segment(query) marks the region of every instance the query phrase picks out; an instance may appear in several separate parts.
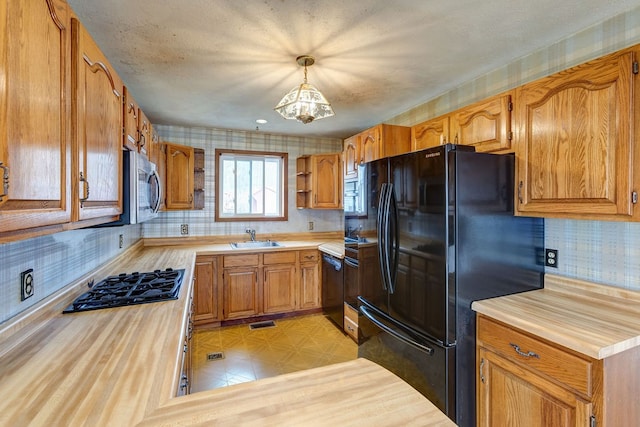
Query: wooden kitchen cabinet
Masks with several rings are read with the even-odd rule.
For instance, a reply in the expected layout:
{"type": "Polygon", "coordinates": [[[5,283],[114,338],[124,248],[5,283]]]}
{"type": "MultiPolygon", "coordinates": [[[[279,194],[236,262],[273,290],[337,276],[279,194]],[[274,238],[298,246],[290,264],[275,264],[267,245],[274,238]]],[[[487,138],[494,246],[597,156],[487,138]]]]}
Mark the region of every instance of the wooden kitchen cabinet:
{"type": "Polygon", "coordinates": [[[411,151],[416,151],[441,145],[451,142],[450,139],[450,116],[448,115],[437,117],[418,124],[411,127],[411,151]]]}
{"type": "Polygon", "coordinates": [[[621,220],[640,219],[640,213],[635,208],[640,181],[637,165],[640,154],[640,145],[635,140],[636,115],[640,112],[640,96],[633,96],[639,76],[633,73],[638,61],[635,48],[622,51],[586,63],[525,85],[516,90],[515,99],[517,123],[516,215],[621,220]]]}
{"type": "Polygon", "coordinates": [[[194,301],[193,321],[196,326],[222,321],[222,287],[219,282],[218,277],[218,257],[209,255],[200,255],[196,257],[195,270],[194,301]]]}
{"type": "Polygon", "coordinates": [[[477,152],[511,152],[513,136],[511,122],[511,113],[513,108],[511,92],[486,99],[458,110],[451,114],[451,141],[455,144],[474,146],[477,152]]]}
{"type": "Polygon", "coordinates": [[[186,146],[170,143],[165,143],[166,151],[166,189],[165,206],[166,210],[189,210],[193,208],[194,194],[194,151],[193,147],[186,146]]]}
{"type": "Polygon", "coordinates": [[[262,307],[265,314],[277,313],[294,311],[296,308],[296,290],[297,286],[296,273],[296,251],[287,251],[285,252],[272,252],[263,254],[264,273],[263,278],[263,290],[262,307]]]}
{"type": "Polygon", "coordinates": [[[258,280],[258,254],[247,254],[243,255],[227,255],[223,256],[223,269],[224,319],[244,318],[256,315],[260,312],[259,303],[258,280]]]}
{"type": "Polygon", "coordinates": [[[296,207],[300,209],[302,208],[317,209],[342,209],[342,193],[343,173],[341,159],[341,153],[330,153],[328,154],[318,154],[299,157],[297,161],[296,188],[296,207]]]}
{"type": "Polygon", "coordinates": [[[297,309],[311,309],[321,307],[321,273],[320,254],[318,250],[303,250],[299,252],[300,271],[299,284],[299,293],[297,309]]]}
{"type": "Polygon", "coordinates": [[[150,122],[143,110],[139,108],[138,113],[138,128],[139,132],[138,149],[139,153],[143,155],[149,159],[151,158],[151,151],[152,145],[151,141],[152,137],[151,133],[152,131],[150,122]]]}
{"type": "Polygon", "coordinates": [[[358,137],[359,136],[355,135],[344,140],[343,145],[344,174],[345,180],[358,178],[358,167],[360,163],[359,142],[358,137]]]}
{"type": "Polygon", "coordinates": [[[410,151],[411,143],[411,128],[402,126],[383,124],[379,124],[358,134],[360,153],[360,163],[367,163],[382,158],[405,153],[410,151]]]}
{"type": "Polygon", "coordinates": [[[58,0],[36,2],[16,0],[2,0],[0,6],[0,162],[0,233],[71,222],[71,152],[70,135],[71,63],[69,55],[71,31],[70,10],[64,1],[58,0]]]}
{"type": "Polygon", "coordinates": [[[640,355],[638,346],[598,361],[479,314],[477,326],[477,426],[515,425],[524,426],[633,426],[638,418],[637,395],[633,390],[637,385],[630,386],[629,381],[634,381],[634,375],[628,381],[624,373],[636,365],[640,355]]]}
{"type": "Polygon", "coordinates": [[[123,147],[129,150],[138,152],[138,145],[140,137],[140,134],[138,126],[139,112],[139,106],[125,85],[124,90],[123,117],[123,147]]]}
{"type": "Polygon", "coordinates": [[[73,146],[72,189],[73,201],[72,216],[74,220],[82,220],[119,215],[122,210],[122,135],[123,113],[123,83],[87,31],[77,19],[73,18],[71,23],[72,39],[72,102],[71,115],[73,146]]]}

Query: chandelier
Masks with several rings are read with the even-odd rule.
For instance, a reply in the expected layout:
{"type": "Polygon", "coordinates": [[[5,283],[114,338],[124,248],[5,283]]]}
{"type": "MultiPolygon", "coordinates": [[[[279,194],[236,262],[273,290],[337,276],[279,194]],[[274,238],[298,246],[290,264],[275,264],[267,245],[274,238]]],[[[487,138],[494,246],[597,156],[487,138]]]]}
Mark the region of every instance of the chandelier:
{"type": "Polygon", "coordinates": [[[300,85],[295,87],[288,92],[277,105],[274,109],[286,119],[294,119],[306,124],[310,123],[315,120],[333,116],[334,112],[331,105],[320,91],[315,87],[307,82],[307,67],[313,65],[315,61],[313,57],[308,55],[303,55],[296,58],[297,64],[304,67],[304,81],[300,85]]]}

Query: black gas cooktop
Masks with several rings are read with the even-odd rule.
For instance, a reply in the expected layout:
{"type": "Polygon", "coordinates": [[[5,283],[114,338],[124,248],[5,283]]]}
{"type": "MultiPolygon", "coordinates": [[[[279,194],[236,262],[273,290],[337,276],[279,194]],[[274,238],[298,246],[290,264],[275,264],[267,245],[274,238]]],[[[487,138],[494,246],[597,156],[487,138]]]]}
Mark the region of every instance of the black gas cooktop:
{"type": "Polygon", "coordinates": [[[156,302],[177,299],[184,274],[184,269],[175,270],[170,269],[142,273],[136,272],[128,274],[125,273],[108,277],[96,284],[89,283],[90,290],[77,298],[72,304],[65,309],[62,313],[69,313],[115,307],[156,302]]]}

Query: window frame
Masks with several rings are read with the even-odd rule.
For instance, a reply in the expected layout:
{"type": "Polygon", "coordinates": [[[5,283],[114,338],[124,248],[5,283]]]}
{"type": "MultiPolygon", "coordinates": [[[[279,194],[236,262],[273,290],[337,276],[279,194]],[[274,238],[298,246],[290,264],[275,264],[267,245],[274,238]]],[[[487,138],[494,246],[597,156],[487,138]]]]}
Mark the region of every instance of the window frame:
{"type": "Polygon", "coordinates": [[[288,153],[284,152],[275,152],[227,149],[215,149],[215,203],[214,209],[216,222],[236,222],[259,221],[288,221],[288,153]],[[282,159],[282,174],[281,178],[282,182],[281,194],[282,204],[282,211],[280,216],[263,216],[256,215],[240,216],[236,215],[232,216],[221,216],[222,201],[220,193],[222,179],[221,170],[221,157],[224,155],[229,155],[252,156],[265,158],[266,157],[278,157],[282,159]]]}

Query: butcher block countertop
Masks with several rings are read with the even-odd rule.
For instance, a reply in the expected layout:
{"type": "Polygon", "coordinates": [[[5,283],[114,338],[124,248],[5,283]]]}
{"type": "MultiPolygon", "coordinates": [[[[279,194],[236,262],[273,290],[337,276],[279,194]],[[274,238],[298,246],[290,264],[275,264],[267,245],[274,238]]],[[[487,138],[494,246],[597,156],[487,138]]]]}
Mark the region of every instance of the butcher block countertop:
{"type": "Polygon", "coordinates": [[[640,292],[596,284],[554,275],[545,274],[545,288],[528,292],[473,302],[471,308],[477,312],[595,359],[603,359],[640,345],[640,292]]]}
{"type": "MultiPolygon", "coordinates": [[[[146,246],[140,241],[117,258],[0,326],[0,425],[15,426],[31,425],[44,426],[217,425],[354,425],[419,425],[454,426],[452,422],[422,395],[384,368],[362,359],[175,398],[179,386],[183,341],[187,327],[195,258],[198,253],[216,254],[246,252],[215,244],[196,245],[146,246]],[[149,271],[168,268],[186,269],[178,300],[67,314],[60,312],[85,290],[88,281],[124,272],[149,271]]],[[[284,249],[318,248],[319,242],[287,242],[284,249]]]]}

